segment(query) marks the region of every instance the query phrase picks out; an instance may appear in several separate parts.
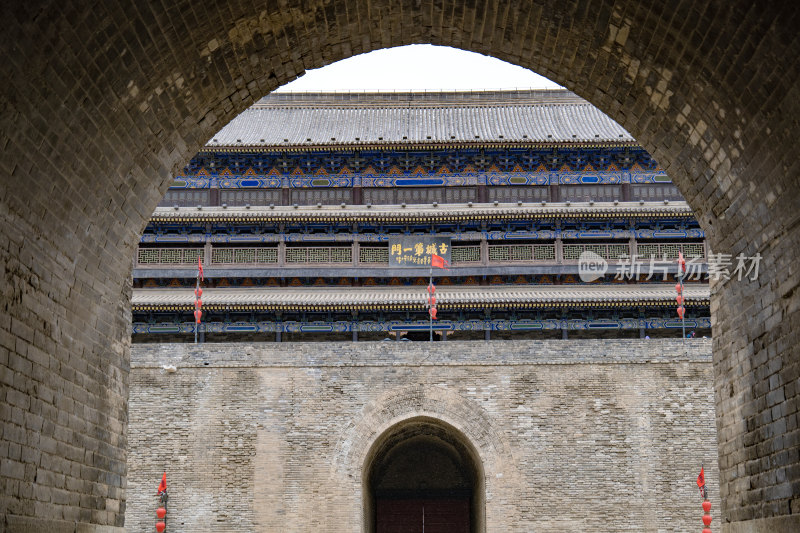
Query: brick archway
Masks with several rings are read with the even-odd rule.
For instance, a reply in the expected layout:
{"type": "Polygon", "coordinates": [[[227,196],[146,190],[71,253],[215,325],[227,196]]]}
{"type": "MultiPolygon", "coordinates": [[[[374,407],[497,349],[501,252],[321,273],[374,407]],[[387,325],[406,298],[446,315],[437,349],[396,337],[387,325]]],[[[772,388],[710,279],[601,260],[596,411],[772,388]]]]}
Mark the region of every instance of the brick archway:
{"type": "Polygon", "coordinates": [[[74,524],[122,526],[124,511],[125,441],[131,256],[136,240],[172,175],[214,132],[259,97],[310,68],[381,47],[420,42],[454,46],[491,55],[534,70],[586,97],[633,133],[671,175],[708,231],[714,252],[763,256],[759,281],[713,286],[714,351],[723,509],[729,531],[797,529],[797,391],[800,302],[797,267],[800,239],[797,149],[800,128],[799,9],[787,2],[763,7],[741,0],[717,4],[675,0],[652,6],[629,0],[489,3],[483,4],[335,0],[330,2],[288,2],[272,7],[228,3],[148,2],[83,7],[77,2],[12,2],[2,5],[5,86],[0,91],[0,143],[3,149],[0,186],[1,350],[4,389],[3,478],[6,487],[0,507],[9,531],[74,524]]]}
{"type": "Polygon", "coordinates": [[[424,530],[425,515],[439,523],[431,529],[486,532],[485,507],[485,473],[477,451],[474,446],[462,432],[438,418],[415,416],[396,423],[379,435],[372,444],[365,461],[362,482],[364,486],[363,504],[364,532],[371,533],[389,530],[402,523],[409,531],[424,530]]]}

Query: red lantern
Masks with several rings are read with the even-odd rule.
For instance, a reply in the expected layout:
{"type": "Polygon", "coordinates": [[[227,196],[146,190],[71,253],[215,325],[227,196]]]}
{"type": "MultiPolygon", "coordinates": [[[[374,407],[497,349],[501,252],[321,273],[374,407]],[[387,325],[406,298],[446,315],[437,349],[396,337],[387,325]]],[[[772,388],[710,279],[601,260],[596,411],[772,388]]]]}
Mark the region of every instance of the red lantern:
{"type": "Polygon", "coordinates": [[[161,521],[158,521],[155,526],[158,533],[161,533],[165,531],[166,526],[165,522],[161,521]]]}
{"type": "Polygon", "coordinates": [[[166,515],[167,510],[163,507],[159,507],[156,512],[158,518],[160,519],[164,519],[166,515]]]}
{"type": "Polygon", "coordinates": [[[429,310],[429,314],[432,319],[435,320],[437,319],[437,310],[435,307],[431,307],[429,310]]]}
{"type": "Polygon", "coordinates": [[[202,311],[198,309],[194,311],[194,316],[197,324],[201,323],[202,311]]]}
{"type": "Polygon", "coordinates": [[[703,510],[707,513],[710,511],[711,507],[711,502],[707,500],[705,500],[704,502],[703,500],[702,506],[703,510]]]}
{"type": "Polygon", "coordinates": [[[198,287],[197,287],[194,292],[195,295],[197,299],[200,299],[203,293],[202,288],[198,287]]]}
{"type": "Polygon", "coordinates": [[[202,300],[198,299],[195,302],[195,307],[196,309],[200,309],[202,306],[202,300]]]}
{"type": "Polygon", "coordinates": [[[712,519],[711,515],[707,514],[702,517],[703,522],[705,526],[710,526],[712,519]]]}
{"type": "Polygon", "coordinates": [[[427,287],[427,292],[430,294],[434,294],[436,290],[434,285],[433,284],[429,284],[427,287]]]}
{"type": "Polygon", "coordinates": [[[711,529],[709,528],[704,528],[702,531],[702,533],[713,533],[711,529]]]}
{"type": "Polygon", "coordinates": [[[677,303],[680,305],[682,305],[684,301],[684,300],[683,296],[679,294],[676,298],[677,303]]]}
{"type": "Polygon", "coordinates": [[[434,306],[436,305],[436,297],[434,296],[430,296],[428,299],[428,301],[429,305],[434,306]]]}
{"type": "Polygon", "coordinates": [[[677,313],[680,318],[683,319],[685,314],[685,308],[682,306],[681,306],[677,308],[677,313]]]}
{"type": "Polygon", "coordinates": [[[681,294],[682,292],[682,284],[679,283],[675,285],[675,288],[678,294],[681,294]]]}

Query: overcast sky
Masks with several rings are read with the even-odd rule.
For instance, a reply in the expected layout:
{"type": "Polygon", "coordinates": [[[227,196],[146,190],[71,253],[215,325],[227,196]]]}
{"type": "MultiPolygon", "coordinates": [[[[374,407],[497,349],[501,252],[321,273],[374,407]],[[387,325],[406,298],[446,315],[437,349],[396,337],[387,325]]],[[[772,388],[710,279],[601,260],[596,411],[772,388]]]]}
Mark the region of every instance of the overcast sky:
{"type": "Polygon", "coordinates": [[[524,68],[490,57],[453,48],[429,45],[411,45],[379,50],[345,59],[320,69],[310,70],[293,82],[279,88],[277,92],[324,91],[388,91],[427,90],[468,90],[530,88],[540,89],[559,88],[555,83],[524,68]]]}

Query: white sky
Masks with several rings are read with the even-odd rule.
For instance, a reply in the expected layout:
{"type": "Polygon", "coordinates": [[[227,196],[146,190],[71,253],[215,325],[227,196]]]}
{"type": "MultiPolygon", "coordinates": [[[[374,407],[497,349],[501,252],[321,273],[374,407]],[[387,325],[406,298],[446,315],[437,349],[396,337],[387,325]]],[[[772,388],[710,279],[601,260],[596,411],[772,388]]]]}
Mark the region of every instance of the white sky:
{"type": "Polygon", "coordinates": [[[279,89],[275,92],[325,91],[360,91],[459,90],[502,89],[526,88],[545,89],[560,88],[555,83],[529,70],[488,56],[447,47],[428,45],[410,45],[379,50],[345,59],[322,68],[307,71],[305,75],[279,89]]]}

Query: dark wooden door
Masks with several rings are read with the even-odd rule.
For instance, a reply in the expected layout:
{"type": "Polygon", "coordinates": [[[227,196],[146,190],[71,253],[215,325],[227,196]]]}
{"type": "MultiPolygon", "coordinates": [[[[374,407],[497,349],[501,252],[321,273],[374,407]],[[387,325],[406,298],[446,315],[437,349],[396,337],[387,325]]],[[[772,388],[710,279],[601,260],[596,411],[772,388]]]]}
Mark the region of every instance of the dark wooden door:
{"type": "Polygon", "coordinates": [[[468,499],[378,499],[376,507],[377,515],[377,533],[470,533],[470,512],[468,499]]]}

